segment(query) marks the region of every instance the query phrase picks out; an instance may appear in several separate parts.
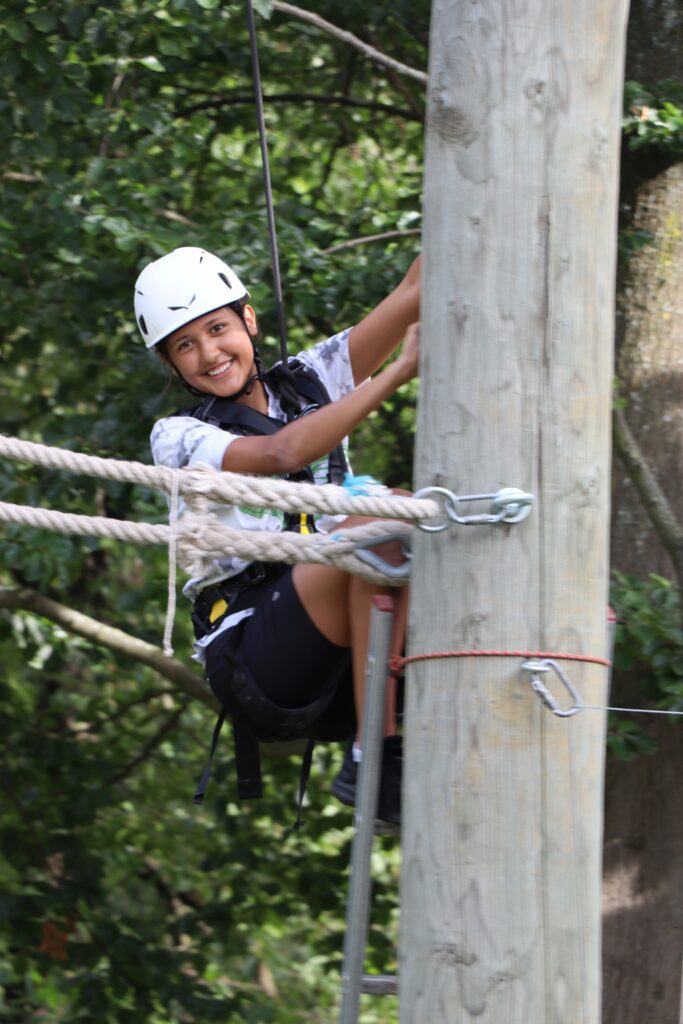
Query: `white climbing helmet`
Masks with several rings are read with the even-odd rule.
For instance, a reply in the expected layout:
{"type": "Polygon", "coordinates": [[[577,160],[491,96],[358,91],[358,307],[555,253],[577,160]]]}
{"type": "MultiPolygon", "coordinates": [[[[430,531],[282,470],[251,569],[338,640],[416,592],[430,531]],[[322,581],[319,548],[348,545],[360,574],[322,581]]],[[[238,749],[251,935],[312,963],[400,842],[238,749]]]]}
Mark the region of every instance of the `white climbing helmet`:
{"type": "Polygon", "coordinates": [[[233,302],[248,298],[249,294],[233,270],[218,257],[199,247],[181,247],[148,264],[139,275],[135,286],[134,303],[136,320],[147,349],[153,348],[176,330],[196,318],[233,302]]]}

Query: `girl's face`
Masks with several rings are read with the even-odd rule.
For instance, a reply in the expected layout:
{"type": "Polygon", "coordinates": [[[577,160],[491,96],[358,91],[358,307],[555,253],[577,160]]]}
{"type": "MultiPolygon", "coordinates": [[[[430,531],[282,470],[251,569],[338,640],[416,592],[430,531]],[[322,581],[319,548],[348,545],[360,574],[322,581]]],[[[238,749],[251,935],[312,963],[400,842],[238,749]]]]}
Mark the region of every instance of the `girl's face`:
{"type": "Polygon", "coordinates": [[[256,372],[253,346],[249,333],[256,334],[257,329],[255,313],[250,306],[244,305],[243,312],[248,331],[238,314],[232,308],[222,308],[201,316],[180,328],[167,338],[164,348],[164,357],[189,385],[203,392],[221,397],[228,397],[241,389],[256,372]]]}

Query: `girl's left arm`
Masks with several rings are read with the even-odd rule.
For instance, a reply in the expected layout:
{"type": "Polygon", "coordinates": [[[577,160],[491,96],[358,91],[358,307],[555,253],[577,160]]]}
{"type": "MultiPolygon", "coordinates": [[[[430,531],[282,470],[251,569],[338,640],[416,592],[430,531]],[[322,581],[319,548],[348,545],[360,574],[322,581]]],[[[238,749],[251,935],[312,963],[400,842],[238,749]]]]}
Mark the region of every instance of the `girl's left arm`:
{"type": "Polygon", "coordinates": [[[421,257],[417,256],[399,285],[351,330],[348,341],[349,353],[355,385],[359,384],[377,370],[397,348],[403,339],[410,324],[419,320],[421,273],[421,257]]]}

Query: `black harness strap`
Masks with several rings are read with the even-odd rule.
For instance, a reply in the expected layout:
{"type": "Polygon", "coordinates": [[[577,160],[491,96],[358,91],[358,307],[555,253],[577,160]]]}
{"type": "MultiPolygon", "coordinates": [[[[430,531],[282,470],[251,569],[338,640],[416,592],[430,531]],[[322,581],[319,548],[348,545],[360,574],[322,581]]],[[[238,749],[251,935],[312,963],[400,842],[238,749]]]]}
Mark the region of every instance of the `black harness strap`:
{"type": "Polygon", "coordinates": [[[270,435],[277,433],[284,424],[280,421],[258,412],[250,407],[222,397],[212,396],[192,410],[185,413],[205,422],[219,426],[224,429],[243,429],[251,434],[270,435]]]}
{"type": "MultiPolygon", "coordinates": [[[[245,435],[272,435],[284,427],[285,423],[281,420],[270,417],[230,398],[210,396],[199,404],[178,411],[174,415],[190,416],[230,432],[245,435]]],[[[294,376],[297,394],[308,403],[299,415],[305,415],[331,402],[328,392],[316,373],[293,358],[289,363],[289,368],[294,376]]],[[[328,482],[341,486],[349,467],[341,443],[329,454],[328,473],[328,482]]],[[[312,471],[308,468],[300,473],[288,475],[288,479],[313,482],[312,471]]]]}
{"type": "Polygon", "coordinates": [[[193,803],[199,805],[203,803],[205,792],[211,775],[213,759],[222,727],[224,723],[226,715],[225,708],[222,708],[219,714],[214,727],[208,761],[198,785],[193,799],[193,803]]]}
{"type": "MultiPolygon", "coordinates": [[[[263,796],[260,762],[260,753],[258,740],[234,718],[232,719],[237,775],[238,799],[257,799],[263,796]]],[[[226,709],[222,707],[214,727],[208,760],[193,799],[193,804],[202,805],[211,775],[214,755],[226,716],[226,709]]],[[[300,794],[300,803],[303,799],[303,794],[300,794]]],[[[310,762],[307,770],[310,772],[310,762]]]]}

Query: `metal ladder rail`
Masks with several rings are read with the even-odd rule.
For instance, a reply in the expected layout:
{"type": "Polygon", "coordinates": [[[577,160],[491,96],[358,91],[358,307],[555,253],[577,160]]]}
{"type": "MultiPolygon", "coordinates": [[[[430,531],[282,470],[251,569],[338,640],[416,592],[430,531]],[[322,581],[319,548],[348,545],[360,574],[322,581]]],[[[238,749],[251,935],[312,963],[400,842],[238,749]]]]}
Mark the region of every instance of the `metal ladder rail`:
{"type": "Polygon", "coordinates": [[[359,767],[355,814],[355,828],[351,857],[351,875],[347,907],[342,976],[342,997],[339,1024],[358,1024],[361,991],[379,995],[397,992],[397,979],[392,976],[363,976],[363,971],[370,916],[371,876],[371,858],[380,783],[383,740],[383,727],[386,683],[394,609],[392,597],[374,596],[371,615],[361,744],[363,759],[359,767]]]}

